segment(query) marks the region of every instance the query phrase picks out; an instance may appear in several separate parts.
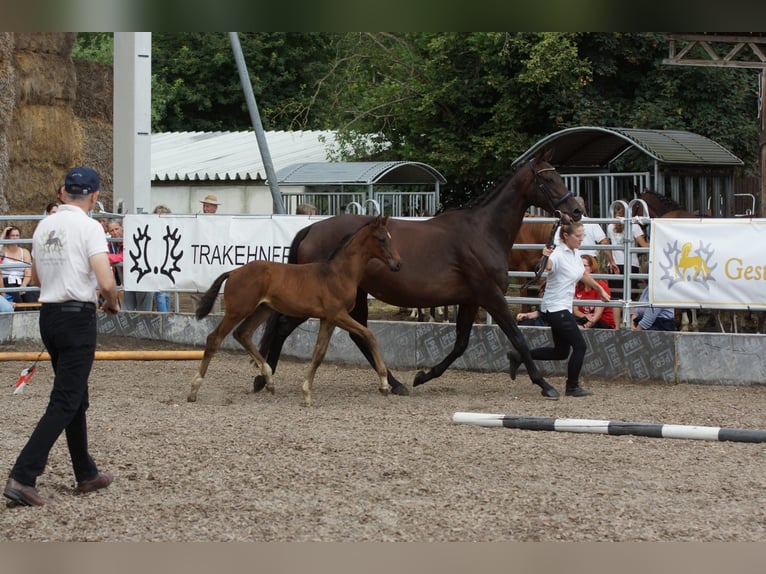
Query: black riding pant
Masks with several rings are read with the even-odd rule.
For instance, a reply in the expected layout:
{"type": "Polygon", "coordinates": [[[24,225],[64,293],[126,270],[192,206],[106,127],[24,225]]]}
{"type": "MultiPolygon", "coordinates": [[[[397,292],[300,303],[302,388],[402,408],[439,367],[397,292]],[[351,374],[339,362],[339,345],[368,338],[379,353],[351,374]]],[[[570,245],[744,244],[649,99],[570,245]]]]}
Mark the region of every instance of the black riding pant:
{"type": "Polygon", "coordinates": [[[69,302],[57,304],[43,304],[40,311],[39,324],[42,341],[50,356],[54,372],[53,387],[46,410],[20,454],[10,474],[12,478],[25,485],[35,486],[37,477],[44,471],[51,448],[61,434],[65,433],[75,477],[78,482],[89,480],[97,475],[98,469],[88,451],[86,412],[88,405],[88,380],[94,360],[97,336],[95,306],[89,303],[69,302]]]}
{"type": "Polygon", "coordinates": [[[531,349],[531,355],[534,360],[563,360],[569,358],[567,370],[567,386],[574,386],[579,384],[579,377],[587,348],[587,344],[575,317],[569,310],[551,312],[543,312],[542,315],[547,324],[551,327],[554,346],[531,349]]]}

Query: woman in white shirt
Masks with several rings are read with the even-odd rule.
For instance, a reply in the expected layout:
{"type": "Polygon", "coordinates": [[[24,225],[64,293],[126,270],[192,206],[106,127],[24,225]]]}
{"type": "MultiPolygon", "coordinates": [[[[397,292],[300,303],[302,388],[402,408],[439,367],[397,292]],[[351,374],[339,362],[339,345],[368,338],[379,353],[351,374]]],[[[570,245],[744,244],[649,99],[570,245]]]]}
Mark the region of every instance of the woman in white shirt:
{"type": "MultiPolygon", "coordinates": [[[[607,237],[612,245],[623,247],[626,240],[624,236],[625,230],[624,222],[607,224],[607,237]]],[[[621,249],[611,251],[612,259],[609,265],[611,274],[625,274],[625,252],[621,249]]],[[[634,247],[648,247],[649,244],[639,224],[632,224],[630,228],[634,247]]],[[[613,279],[608,282],[611,293],[621,299],[632,300],[630,292],[626,298],[623,293],[623,279],[613,279]]],[[[638,256],[634,251],[631,255],[631,273],[639,273],[639,263],[638,256]]],[[[620,203],[616,203],[614,207],[614,218],[621,218],[625,216],[624,206],[620,203]]],[[[621,323],[621,307],[614,307],[614,313],[615,323],[619,329],[621,323]]]]}
{"type": "MultiPolygon", "coordinates": [[[[540,308],[540,313],[546,323],[551,326],[554,346],[535,348],[530,351],[533,360],[568,360],[565,396],[582,397],[593,394],[579,385],[579,378],[587,348],[587,344],[576,319],[572,313],[572,304],[576,286],[579,281],[600,293],[602,301],[608,302],[610,297],[607,291],[586,272],[578,249],[582,245],[585,234],[582,222],[575,222],[560,226],[561,243],[555,249],[546,246],[543,250],[543,254],[549,257],[546,267],[547,275],[546,287],[540,308]]],[[[517,350],[512,347],[508,354],[510,362],[510,376],[515,380],[517,370],[523,361],[517,350]]],[[[560,394],[552,388],[543,388],[543,394],[546,398],[557,399],[560,394]]]]}

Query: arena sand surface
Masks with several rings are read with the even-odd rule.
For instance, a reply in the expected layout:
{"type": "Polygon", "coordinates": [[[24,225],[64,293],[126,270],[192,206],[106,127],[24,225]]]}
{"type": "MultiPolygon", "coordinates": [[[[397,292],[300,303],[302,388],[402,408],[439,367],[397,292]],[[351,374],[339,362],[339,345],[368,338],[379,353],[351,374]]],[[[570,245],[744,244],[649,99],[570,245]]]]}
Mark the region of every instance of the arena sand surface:
{"type": "MultiPolygon", "coordinates": [[[[452,424],[452,413],[459,411],[751,428],[765,428],[766,386],[747,387],[584,381],[594,397],[545,401],[523,372],[515,383],[504,373],[483,373],[449,370],[442,378],[415,389],[409,397],[379,395],[373,370],[326,363],[318,370],[312,408],[302,406],[300,387],[308,365],[293,361],[281,362],[276,378],[276,394],[252,393],[253,368],[242,352],[221,351],[214,359],[195,404],[185,402],[198,361],[98,361],[91,376],[89,422],[91,450],[101,469],[114,471],[116,479],[108,490],[77,496],[63,436],[56,444],[37,488],[51,503],[43,508],[0,507],[2,541],[470,541],[766,541],[766,495],[762,444],[733,443],[484,428],[452,424]]],[[[26,391],[14,396],[12,387],[25,363],[1,362],[2,466],[7,471],[45,408],[52,381],[51,365],[42,363],[26,391]]],[[[103,337],[99,350],[174,349],[170,344],[103,337]]],[[[5,345],[3,351],[40,350],[28,344],[5,345]]],[[[396,373],[411,386],[414,370],[396,373]]],[[[550,379],[562,391],[563,379],[550,379]]]]}

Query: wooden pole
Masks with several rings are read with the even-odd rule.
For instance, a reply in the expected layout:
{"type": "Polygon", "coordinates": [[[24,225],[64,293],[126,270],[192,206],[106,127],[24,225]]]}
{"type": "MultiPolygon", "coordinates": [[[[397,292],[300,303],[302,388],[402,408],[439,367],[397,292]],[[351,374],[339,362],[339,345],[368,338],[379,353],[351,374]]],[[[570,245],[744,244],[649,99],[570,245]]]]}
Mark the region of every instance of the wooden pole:
{"type": "MultiPolygon", "coordinates": [[[[95,356],[95,360],[126,360],[135,361],[142,360],[146,361],[157,360],[201,360],[205,352],[201,350],[181,350],[179,351],[167,350],[161,351],[96,351],[95,356]]],[[[46,351],[41,354],[38,352],[2,352],[0,355],[0,362],[5,361],[34,361],[38,359],[46,361],[50,359],[49,355],[46,351]]]]}

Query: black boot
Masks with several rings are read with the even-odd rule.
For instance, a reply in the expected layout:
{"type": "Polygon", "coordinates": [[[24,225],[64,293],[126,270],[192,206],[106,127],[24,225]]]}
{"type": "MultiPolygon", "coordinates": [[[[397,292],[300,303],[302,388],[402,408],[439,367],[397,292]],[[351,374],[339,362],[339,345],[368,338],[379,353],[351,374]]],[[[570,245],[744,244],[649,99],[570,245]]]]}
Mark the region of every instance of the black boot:
{"type": "Polygon", "coordinates": [[[591,396],[593,393],[579,386],[578,382],[571,383],[570,381],[566,381],[566,386],[565,395],[572,397],[580,397],[591,396]]]}
{"type": "Polygon", "coordinates": [[[518,351],[515,348],[511,347],[507,354],[509,361],[509,371],[511,379],[515,380],[518,369],[523,362],[522,358],[518,351]]]}

